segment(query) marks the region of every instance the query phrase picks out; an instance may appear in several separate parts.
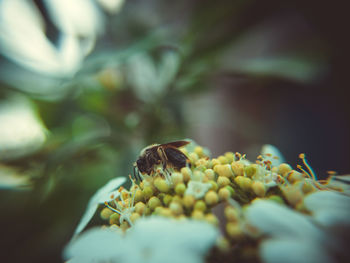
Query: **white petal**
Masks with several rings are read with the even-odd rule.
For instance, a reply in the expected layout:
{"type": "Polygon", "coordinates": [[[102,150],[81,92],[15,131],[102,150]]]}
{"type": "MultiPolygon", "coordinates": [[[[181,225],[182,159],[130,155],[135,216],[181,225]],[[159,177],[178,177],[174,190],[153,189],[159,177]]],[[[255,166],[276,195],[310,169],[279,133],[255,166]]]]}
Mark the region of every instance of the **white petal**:
{"type": "Polygon", "coordinates": [[[59,49],[57,55],[57,59],[61,66],[60,67],[61,72],[62,70],[62,75],[66,75],[68,76],[73,74],[80,68],[84,55],[79,42],[78,38],[75,36],[68,35],[64,35],[61,37],[59,49]]]}
{"type": "Polygon", "coordinates": [[[71,262],[106,262],[118,258],[120,253],[124,250],[123,245],[123,237],[118,233],[112,230],[108,229],[95,228],[85,232],[80,236],[70,242],[67,246],[64,251],[64,259],[71,259],[70,263],[71,262]]]}
{"type": "Polygon", "coordinates": [[[248,222],[259,229],[262,232],[269,235],[279,237],[289,236],[292,237],[303,237],[308,236],[308,237],[317,239],[321,238],[322,234],[318,228],[312,224],[308,217],[303,215],[288,208],[271,201],[265,200],[256,200],[246,209],[245,214],[248,222]]]}
{"type": "Polygon", "coordinates": [[[282,154],[278,149],[278,148],[274,146],[269,144],[264,144],[261,150],[261,153],[264,157],[264,159],[270,160],[272,164],[272,166],[277,166],[282,163],[286,161],[285,160],[282,154]],[[272,156],[273,157],[269,157],[265,155],[267,154],[271,154],[272,156]]]}
{"type": "Polygon", "coordinates": [[[102,28],[103,22],[102,17],[98,10],[91,0],[45,0],[45,4],[47,7],[51,17],[56,25],[66,34],[76,36],[81,36],[86,37],[95,36],[102,28]]]}
{"type": "Polygon", "coordinates": [[[350,225],[350,197],[342,194],[330,191],[319,191],[311,194],[304,198],[304,203],[307,209],[313,212],[314,218],[320,223],[326,226],[342,224],[350,225]]]}
{"type": "Polygon", "coordinates": [[[119,177],[109,181],[106,185],[99,189],[90,200],[88,204],[87,208],[78,225],[75,231],[74,236],[75,236],[81,232],[86,226],[94,215],[99,204],[103,203],[106,201],[110,201],[110,197],[112,193],[113,193],[115,198],[118,196],[119,192],[112,192],[115,189],[119,187],[126,181],[126,177],[119,177]]]}
{"type": "Polygon", "coordinates": [[[39,148],[46,140],[46,130],[40,119],[36,114],[32,104],[25,97],[19,96],[14,96],[4,101],[0,102],[0,159],[7,159],[16,158],[31,153],[39,148]]]}
{"type": "Polygon", "coordinates": [[[117,14],[115,13],[119,12],[122,7],[124,3],[124,0],[97,0],[97,1],[104,9],[106,11],[112,14],[117,14]]]}
{"type": "Polygon", "coordinates": [[[311,240],[305,239],[290,239],[287,237],[285,238],[280,238],[267,240],[263,241],[260,247],[260,255],[263,261],[267,263],[294,263],[298,262],[317,263],[329,263],[333,261],[323,248],[316,242],[311,242],[311,240]]]}
{"type": "MultiPolygon", "coordinates": [[[[213,246],[218,236],[218,230],[213,226],[205,222],[186,220],[178,221],[171,219],[160,217],[151,217],[138,220],[131,230],[127,233],[126,237],[139,251],[148,251],[154,260],[150,262],[170,262],[174,263],[189,262],[201,262],[205,252],[207,252],[209,248],[213,246]],[[150,237],[152,241],[150,244],[150,237]]],[[[144,259],[138,262],[145,262],[144,259]]],[[[138,261],[127,261],[130,262],[136,262],[138,261]]]]}
{"type": "Polygon", "coordinates": [[[341,192],[350,196],[350,175],[334,175],[336,176],[331,176],[329,181],[328,182],[327,187],[329,187],[335,189],[341,189],[341,192]]]}
{"type": "Polygon", "coordinates": [[[40,13],[30,1],[18,0],[5,0],[0,2],[0,51],[8,58],[26,67],[37,71],[41,71],[49,73],[55,72],[59,67],[57,60],[55,47],[51,43],[46,37],[44,32],[42,19],[40,13]]]}

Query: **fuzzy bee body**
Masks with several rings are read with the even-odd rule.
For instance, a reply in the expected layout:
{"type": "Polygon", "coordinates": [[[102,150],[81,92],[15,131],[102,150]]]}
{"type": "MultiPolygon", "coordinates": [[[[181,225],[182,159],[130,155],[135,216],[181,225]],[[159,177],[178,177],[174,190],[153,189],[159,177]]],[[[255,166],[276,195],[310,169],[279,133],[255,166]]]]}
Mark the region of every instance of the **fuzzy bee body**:
{"type": "MultiPolygon", "coordinates": [[[[163,170],[168,171],[169,168],[171,168],[179,170],[189,164],[189,158],[177,148],[187,145],[190,142],[186,141],[175,141],[170,143],[162,144],[154,144],[147,147],[142,150],[138,159],[134,164],[134,171],[137,167],[138,173],[152,175],[155,170],[155,166],[162,164],[163,170]]],[[[135,176],[135,170],[134,173],[135,176]]]]}

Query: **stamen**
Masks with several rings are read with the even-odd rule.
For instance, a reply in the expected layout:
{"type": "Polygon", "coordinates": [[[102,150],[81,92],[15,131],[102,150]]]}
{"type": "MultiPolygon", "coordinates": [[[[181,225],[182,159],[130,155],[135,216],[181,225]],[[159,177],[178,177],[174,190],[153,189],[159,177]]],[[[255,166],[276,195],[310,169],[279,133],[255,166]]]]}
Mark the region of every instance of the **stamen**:
{"type": "Polygon", "coordinates": [[[130,206],[128,207],[130,208],[134,206],[134,201],[136,193],[136,188],[134,188],[134,191],[132,195],[132,199],[131,204],[129,201],[130,206]]]}
{"type": "Polygon", "coordinates": [[[305,159],[305,154],[303,153],[302,152],[299,156],[299,158],[301,158],[305,166],[306,166],[309,171],[312,178],[312,179],[316,181],[317,179],[317,178],[311,167],[307,162],[306,157],[305,159]]]}
{"type": "Polygon", "coordinates": [[[311,175],[305,170],[303,169],[301,165],[297,165],[297,168],[301,170],[305,175],[307,175],[308,178],[312,179],[311,175]]]}
{"type": "Polygon", "coordinates": [[[111,210],[119,214],[120,215],[122,215],[122,213],[118,210],[110,206],[106,200],[104,203],[106,206],[107,207],[111,210]]]}
{"type": "Polygon", "coordinates": [[[337,175],[337,172],[335,171],[327,171],[327,172],[330,176],[337,175]]]}

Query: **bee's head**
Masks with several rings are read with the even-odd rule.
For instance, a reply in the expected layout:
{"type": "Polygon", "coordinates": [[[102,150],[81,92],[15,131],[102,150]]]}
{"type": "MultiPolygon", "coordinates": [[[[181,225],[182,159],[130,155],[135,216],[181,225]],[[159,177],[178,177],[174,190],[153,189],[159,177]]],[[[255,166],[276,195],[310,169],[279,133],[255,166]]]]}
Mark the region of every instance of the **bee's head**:
{"type": "Polygon", "coordinates": [[[146,158],[144,156],[140,156],[138,160],[136,161],[136,165],[138,169],[141,173],[145,173],[147,170],[147,165],[146,158]]]}

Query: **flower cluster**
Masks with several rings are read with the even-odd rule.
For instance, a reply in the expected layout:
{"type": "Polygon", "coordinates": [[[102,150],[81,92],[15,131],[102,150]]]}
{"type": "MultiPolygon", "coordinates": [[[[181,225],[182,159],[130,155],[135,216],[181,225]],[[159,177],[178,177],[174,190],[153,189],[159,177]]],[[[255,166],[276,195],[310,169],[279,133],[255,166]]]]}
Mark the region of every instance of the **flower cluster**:
{"type": "MultiPolygon", "coordinates": [[[[189,218],[191,222],[205,223],[216,229],[221,233],[212,244],[215,245],[206,261],[215,261],[219,258],[234,257],[240,261],[262,260],[266,262],[278,262],[291,253],[290,260],[314,262],[332,262],[331,255],[342,255],[341,246],[333,247],[328,240],[343,244],[336,236],[330,238],[328,229],[341,226],[349,230],[350,198],[348,194],[348,176],[334,176],[327,180],[317,180],[315,174],[302,153],[299,157],[303,165],[293,169],[289,164],[280,162],[279,157],[264,151],[254,163],[247,160],[244,154],[229,152],[216,158],[211,159],[206,149],[192,143],[180,150],[190,159],[190,164],[179,171],[172,170],[169,178],[161,167],[156,167],[153,175],[144,175],[142,182],[130,178],[132,184],[128,189],[121,187],[104,201],[105,207],[100,210],[100,215],[110,227],[126,234],[144,221],[147,217],[168,219],[177,224],[185,224],[189,218]]],[[[204,241],[206,232],[201,232],[204,241]]]]}

